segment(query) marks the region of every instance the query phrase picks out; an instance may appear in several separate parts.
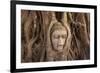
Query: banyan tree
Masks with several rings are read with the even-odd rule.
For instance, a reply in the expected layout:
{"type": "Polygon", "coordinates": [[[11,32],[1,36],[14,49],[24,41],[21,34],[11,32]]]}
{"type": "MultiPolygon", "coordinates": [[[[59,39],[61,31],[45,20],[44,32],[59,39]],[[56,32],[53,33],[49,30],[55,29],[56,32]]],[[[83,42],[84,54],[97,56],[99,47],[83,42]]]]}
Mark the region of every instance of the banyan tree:
{"type": "Polygon", "coordinates": [[[44,11],[39,11],[25,10],[21,10],[21,59],[22,63],[25,62],[41,62],[54,61],[58,61],[63,60],[61,61],[76,60],[83,60],[90,59],[90,15],[89,13],[67,12],[62,12],[44,11]],[[66,33],[65,41],[63,47],[64,45],[62,52],[57,51],[53,49],[53,46],[51,40],[52,35],[51,33],[56,29],[65,29],[67,34],[66,33]]]}

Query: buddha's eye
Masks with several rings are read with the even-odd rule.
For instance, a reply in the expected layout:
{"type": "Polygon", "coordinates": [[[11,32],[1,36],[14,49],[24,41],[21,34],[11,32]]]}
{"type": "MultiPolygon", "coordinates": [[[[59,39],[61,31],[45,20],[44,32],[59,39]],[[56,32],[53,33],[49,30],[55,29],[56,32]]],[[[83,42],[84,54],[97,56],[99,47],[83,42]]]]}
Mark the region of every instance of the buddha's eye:
{"type": "Polygon", "coordinates": [[[60,39],[58,38],[61,36],[57,35],[52,36],[56,39],[60,39]]]}
{"type": "Polygon", "coordinates": [[[62,38],[66,38],[68,36],[66,35],[62,35],[62,38]]]}

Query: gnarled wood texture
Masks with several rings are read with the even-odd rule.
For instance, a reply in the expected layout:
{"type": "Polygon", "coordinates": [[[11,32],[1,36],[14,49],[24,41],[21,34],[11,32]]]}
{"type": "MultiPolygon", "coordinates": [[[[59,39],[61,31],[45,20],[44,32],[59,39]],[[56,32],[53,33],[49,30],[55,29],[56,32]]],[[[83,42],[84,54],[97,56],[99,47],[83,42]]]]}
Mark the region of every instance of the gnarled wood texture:
{"type": "Polygon", "coordinates": [[[63,60],[81,60],[90,59],[90,14],[88,13],[83,13],[67,12],[58,12],[42,11],[23,10],[21,12],[21,59],[22,63],[25,62],[39,62],[50,61],[54,61],[50,58],[53,58],[53,53],[55,53],[54,51],[49,48],[51,48],[50,41],[50,30],[52,26],[55,22],[59,22],[63,24],[67,27],[68,31],[68,38],[66,39],[67,41],[65,48],[65,49],[67,48],[68,49],[63,51],[65,52],[61,53],[64,55],[64,58],[60,56],[62,55],[56,54],[56,57],[60,57],[62,61],[63,60]]]}

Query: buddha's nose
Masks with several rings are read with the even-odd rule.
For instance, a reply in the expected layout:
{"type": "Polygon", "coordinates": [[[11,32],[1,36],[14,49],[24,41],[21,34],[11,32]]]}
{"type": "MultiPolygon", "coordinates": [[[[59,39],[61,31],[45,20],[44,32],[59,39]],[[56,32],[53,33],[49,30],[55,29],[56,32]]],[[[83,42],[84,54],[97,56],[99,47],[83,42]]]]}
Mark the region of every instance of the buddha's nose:
{"type": "Polygon", "coordinates": [[[64,43],[64,39],[63,41],[62,37],[60,37],[58,43],[59,45],[63,45],[64,43]]]}

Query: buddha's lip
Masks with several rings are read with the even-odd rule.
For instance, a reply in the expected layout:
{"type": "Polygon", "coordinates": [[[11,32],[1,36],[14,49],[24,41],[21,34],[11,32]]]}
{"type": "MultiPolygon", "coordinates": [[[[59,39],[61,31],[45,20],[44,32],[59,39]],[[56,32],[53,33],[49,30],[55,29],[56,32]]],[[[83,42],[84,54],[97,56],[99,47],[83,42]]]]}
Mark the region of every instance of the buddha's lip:
{"type": "Polygon", "coordinates": [[[62,45],[57,45],[60,46],[64,46],[62,45]]]}
{"type": "Polygon", "coordinates": [[[59,45],[56,47],[63,47],[63,45],[59,45]]]}
{"type": "Polygon", "coordinates": [[[63,46],[63,44],[58,44],[58,46],[63,46]]]}

